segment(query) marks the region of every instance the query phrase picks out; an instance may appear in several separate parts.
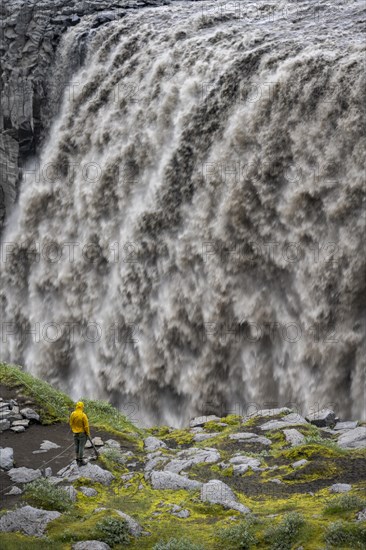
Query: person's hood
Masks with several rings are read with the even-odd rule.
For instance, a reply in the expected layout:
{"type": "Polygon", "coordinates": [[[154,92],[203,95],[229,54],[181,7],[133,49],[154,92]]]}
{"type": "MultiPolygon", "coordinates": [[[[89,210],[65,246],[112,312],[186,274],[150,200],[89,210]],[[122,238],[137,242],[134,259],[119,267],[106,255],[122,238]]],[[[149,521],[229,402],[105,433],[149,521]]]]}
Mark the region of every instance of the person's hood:
{"type": "Polygon", "coordinates": [[[76,409],[81,409],[81,411],[84,407],[84,403],[80,401],[76,403],[76,409]]]}

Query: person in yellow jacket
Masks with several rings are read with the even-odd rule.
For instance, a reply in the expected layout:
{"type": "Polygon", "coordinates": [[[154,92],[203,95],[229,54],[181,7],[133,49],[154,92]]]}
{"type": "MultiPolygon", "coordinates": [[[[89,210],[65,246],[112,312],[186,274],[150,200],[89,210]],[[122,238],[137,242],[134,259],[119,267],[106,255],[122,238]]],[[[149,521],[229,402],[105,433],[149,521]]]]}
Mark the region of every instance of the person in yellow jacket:
{"type": "Polygon", "coordinates": [[[83,459],[83,454],[86,441],[88,436],[90,437],[90,431],[88,419],[87,415],[84,412],[84,403],[80,401],[76,403],[75,410],[71,413],[69,421],[70,426],[74,436],[76,459],[78,466],[82,465],[87,463],[83,459]]]}

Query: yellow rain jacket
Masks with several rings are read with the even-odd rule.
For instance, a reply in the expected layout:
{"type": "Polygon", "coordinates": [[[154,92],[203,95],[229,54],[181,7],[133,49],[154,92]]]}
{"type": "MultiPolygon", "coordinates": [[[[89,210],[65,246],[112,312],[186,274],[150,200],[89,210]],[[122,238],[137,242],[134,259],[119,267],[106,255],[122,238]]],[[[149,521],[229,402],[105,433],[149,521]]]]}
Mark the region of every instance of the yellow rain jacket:
{"type": "Polygon", "coordinates": [[[70,426],[73,433],[78,433],[85,432],[90,437],[90,432],[88,419],[87,415],[83,411],[84,403],[79,401],[76,405],[75,411],[71,413],[69,421],[70,426]]]}

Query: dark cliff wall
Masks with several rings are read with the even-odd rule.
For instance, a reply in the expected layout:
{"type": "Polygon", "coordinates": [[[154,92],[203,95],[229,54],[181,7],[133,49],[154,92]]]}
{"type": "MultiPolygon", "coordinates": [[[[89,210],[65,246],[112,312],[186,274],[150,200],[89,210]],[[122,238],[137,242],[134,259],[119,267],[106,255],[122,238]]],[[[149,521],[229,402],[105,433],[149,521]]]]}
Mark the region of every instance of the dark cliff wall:
{"type": "Polygon", "coordinates": [[[80,24],[84,17],[95,17],[91,27],[99,26],[115,18],[123,17],[125,10],[170,3],[166,0],[116,0],[112,2],[100,0],[48,0],[44,1],[32,0],[21,0],[0,3],[1,24],[0,35],[1,76],[0,82],[0,235],[8,211],[15,202],[21,174],[21,168],[28,157],[35,153],[52,118],[54,106],[50,105],[50,79],[59,41],[68,27],[80,24]]]}

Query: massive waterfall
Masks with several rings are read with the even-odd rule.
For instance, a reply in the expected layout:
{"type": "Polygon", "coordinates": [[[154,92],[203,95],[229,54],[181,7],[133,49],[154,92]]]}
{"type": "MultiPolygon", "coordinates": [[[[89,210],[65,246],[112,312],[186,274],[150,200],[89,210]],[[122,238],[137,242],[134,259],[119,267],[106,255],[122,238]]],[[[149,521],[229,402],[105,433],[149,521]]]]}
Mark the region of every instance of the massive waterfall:
{"type": "Polygon", "coordinates": [[[364,245],[365,211],[363,176],[365,133],[362,122],[364,81],[361,24],[366,18],[362,2],[178,2],[165,6],[132,10],[97,28],[89,15],[64,35],[49,77],[51,123],[39,154],[24,166],[18,203],[8,218],[1,248],[2,359],[25,365],[26,369],[75,397],[107,398],[138,423],[147,425],[162,422],[178,426],[197,413],[244,413],[251,409],[292,403],[301,412],[331,404],[341,417],[365,418],[365,269],[364,245]]]}

